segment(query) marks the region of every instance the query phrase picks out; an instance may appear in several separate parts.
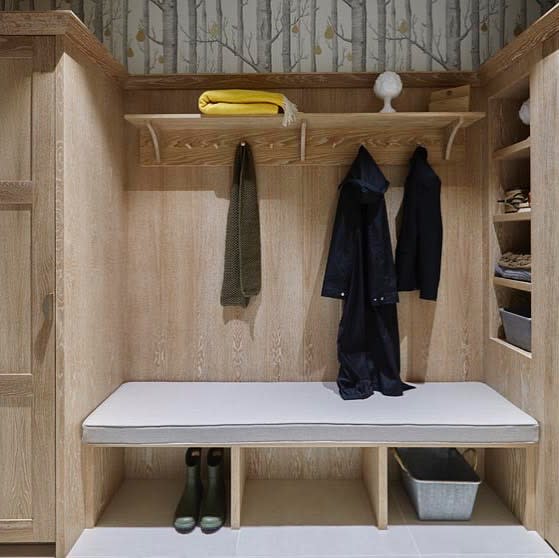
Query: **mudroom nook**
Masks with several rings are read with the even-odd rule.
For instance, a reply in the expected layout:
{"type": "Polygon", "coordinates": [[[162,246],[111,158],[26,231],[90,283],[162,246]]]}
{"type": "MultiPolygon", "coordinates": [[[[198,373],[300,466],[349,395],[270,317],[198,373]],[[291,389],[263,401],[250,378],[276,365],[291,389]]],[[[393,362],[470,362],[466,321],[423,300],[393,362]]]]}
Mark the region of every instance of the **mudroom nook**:
{"type": "MultiPolygon", "coordinates": [[[[344,536],[352,539],[348,556],[494,555],[553,556],[559,545],[559,322],[556,309],[559,302],[559,159],[559,9],[554,7],[474,71],[401,72],[402,93],[391,101],[397,112],[380,112],[384,102],[372,92],[377,72],[131,74],[71,11],[0,12],[0,414],[0,556],[113,557],[136,556],[342,556],[344,536]],[[422,148],[439,180],[443,238],[437,301],[400,288],[397,312],[401,381],[413,388],[394,398],[382,393],[351,401],[340,398],[338,341],[345,301],[323,297],[323,283],[342,181],[349,179],[359,149],[368,151],[389,185],[383,191],[390,238],[395,248],[401,225],[404,194],[413,153],[422,148]],[[420,521],[400,479],[397,448],[457,448],[482,483],[469,521],[420,521]],[[237,306],[220,303],[233,187],[238,185],[238,148],[249,145],[258,195],[260,285],[237,306]],[[175,532],[173,515],[185,484],[185,449],[199,447],[204,465],[210,448],[222,448],[226,498],[224,524],[207,534],[175,532]],[[279,92],[299,109],[291,123],[281,114],[200,115],[199,95],[216,90],[279,92]],[[529,98],[529,126],[518,117],[529,98]]],[[[364,197],[379,195],[358,182],[364,197]]],[[[247,249],[240,231],[238,251],[247,249]]],[[[212,473],[202,470],[204,487],[212,473]]]]}

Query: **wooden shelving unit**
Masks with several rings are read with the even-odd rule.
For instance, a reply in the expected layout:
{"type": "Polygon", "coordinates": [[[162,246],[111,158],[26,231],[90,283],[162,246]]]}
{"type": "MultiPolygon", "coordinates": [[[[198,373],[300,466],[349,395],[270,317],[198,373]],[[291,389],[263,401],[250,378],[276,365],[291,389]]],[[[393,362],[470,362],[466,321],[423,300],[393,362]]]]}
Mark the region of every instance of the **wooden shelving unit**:
{"type": "MultiPolygon", "coordinates": [[[[488,183],[490,204],[502,200],[507,190],[520,189],[529,189],[531,185],[531,147],[530,128],[521,121],[518,113],[523,102],[530,97],[529,75],[525,75],[518,80],[498,92],[489,101],[488,109],[489,131],[488,156],[488,183]]],[[[491,215],[488,223],[489,231],[488,258],[490,263],[488,324],[490,337],[499,347],[513,352],[509,355],[514,361],[515,355],[530,356],[530,353],[506,342],[499,308],[523,308],[532,306],[532,283],[494,276],[493,266],[505,252],[522,253],[531,253],[532,245],[532,210],[513,213],[498,213],[491,215]]]]}
{"type": "Polygon", "coordinates": [[[505,223],[522,222],[531,221],[531,211],[527,211],[514,213],[498,214],[494,215],[493,220],[494,223],[505,223]]]}
{"type": "MultiPolygon", "coordinates": [[[[441,129],[458,124],[462,127],[467,127],[485,117],[485,112],[408,112],[385,113],[299,113],[296,123],[287,128],[296,128],[305,121],[309,127],[326,129],[354,127],[399,129],[403,130],[418,129],[423,127],[441,129]]],[[[282,128],[283,115],[261,116],[254,115],[224,116],[213,116],[196,114],[131,114],[125,115],[125,119],[136,127],[142,127],[150,124],[162,130],[169,129],[211,129],[218,130],[222,129],[257,128],[282,128]]]]}
{"type": "Polygon", "coordinates": [[[521,141],[508,146],[504,147],[493,152],[493,158],[496,160],[504,160],[527,159],[530,157],[530,139],[529,137],[521,141]]]}
{"type": "Polygon", "coordinates": [[[140,130],[140,164],[148,166],[172,165],[183,166],[204,164],[204,153],[216,163],[215,152],[223,148],[227,153],[243,138],[253,139],[257,149],[265,149],[271,152],[261,164],[273,164],[272,157],[276,159],[275,164],[306,162],[308,152],[315,156],[316,164],[328,164],[328,158],[336,147],[349,144],[352,140],[363,141],[374,131],[382,133],[392,152],[404,153],[407,158],[414,145],[423,143],[440,145],[443,159],[449,160],[458,132],[486,117],[484,112],[402,112],[398,113],[299,113],[296,123],[288,127],[282,126],[282,115],[262,116],[210,116],[198,114],[125,114],[125,120],[140,130]],[[192,161],[195,151],[203,149],[198,156],[192,161]],[[298,137],[298,147],[292,140],[298,137]],[[297,158],[293,157],[296,146],[297,158]]]}
{"type": "Polygon", "coordinates": [[[515,289],[526,292],[531,292],[532,286],[530,282],[526,282],[499,277],[494,277],[493,284],[497,286],[510,288],[515,289]]]}

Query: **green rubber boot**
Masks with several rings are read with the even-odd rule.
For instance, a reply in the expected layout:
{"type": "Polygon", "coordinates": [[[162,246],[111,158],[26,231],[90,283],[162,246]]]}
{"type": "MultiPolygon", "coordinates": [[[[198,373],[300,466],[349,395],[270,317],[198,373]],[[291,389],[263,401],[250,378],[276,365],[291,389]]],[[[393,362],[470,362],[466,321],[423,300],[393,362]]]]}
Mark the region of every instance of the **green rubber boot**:
{"type": "Polygon", "coordinates": [[[213,533],[220,529],[225,523],[226,507],[226,492],[224,474],[224,450],[220,448],[213,448],[209,450],[207,458],[207,473],[208,477],[206,490],[202,501],[200,513],[200,525],[202,532],[208,534],[213,533]]]}
{"type": "Polygon", "coordinates": [[[184,534],[190,533],[195,527],[199,518],[200,506],[203,494],[203,486],[201,480],[201,458],[202,452],[201,448],[189,448],[186,452],[185,456],[186,472],[186,481],[183,493],[177,505],[175,513],[174,526],[177,532],[184,534]]]}

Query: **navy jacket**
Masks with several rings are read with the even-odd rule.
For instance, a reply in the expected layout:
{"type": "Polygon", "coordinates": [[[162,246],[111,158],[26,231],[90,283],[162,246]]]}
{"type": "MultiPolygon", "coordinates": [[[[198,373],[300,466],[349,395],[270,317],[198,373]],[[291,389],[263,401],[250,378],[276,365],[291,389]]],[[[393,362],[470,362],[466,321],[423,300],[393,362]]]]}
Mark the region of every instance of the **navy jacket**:
{"type": "Polygon", "coordinates": [[[436,300],[440,278],[443,235],[440,195],[441,191],[441,181],[428,162],[426,148],[418,147],[412,156],[409,173],[406,180],[403,203],[403,217],[396,250],[396,263],[399,291],[407,291],[420,290],[420,298],[428,300],[436,300]]]}
{"type": "Polygon", "coordinates": [[[389,184],[369,152],[361,145],[358,154],[340,188],[339,198],[322,291],[323,296],[345,300],[338,335],[338,359],[340,363],[338,382],[341,396],[345,399],[356,399],[370,397],[376,390],[388,395],[401,395],[408,387],[400,381],[400,351],[396,304],[398,300],[397,283],[384,196],[389,184]]]}

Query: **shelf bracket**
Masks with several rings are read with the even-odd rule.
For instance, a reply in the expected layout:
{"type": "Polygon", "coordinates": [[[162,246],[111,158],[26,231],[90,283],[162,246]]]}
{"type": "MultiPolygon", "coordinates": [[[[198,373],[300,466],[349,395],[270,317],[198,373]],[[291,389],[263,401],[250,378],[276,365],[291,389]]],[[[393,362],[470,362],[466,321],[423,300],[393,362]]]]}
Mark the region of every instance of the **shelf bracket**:
{"type": "Polygon", "coordinates": [[[147,121],[146,124],[148,130],[150,134],[154,150],[155,159],[157,163],[161,163],[160,150],[159,141],[157,133],[151,122],[147,121]]]}
{"type": "Polygon", "coordinates": [[[464,123],[463,117],[460,117],[446,127],[443,131],[443,138],[445,145],[444,159],[449,160],[453,144],[457,133],[464,123]]]}
{"type": "Polygon", "coordinates": [[[302,120],[301,124],[300,133],[300,159],[303,163],[306,159],[306,140],[307,122],[306,120],[302,120]]]}

